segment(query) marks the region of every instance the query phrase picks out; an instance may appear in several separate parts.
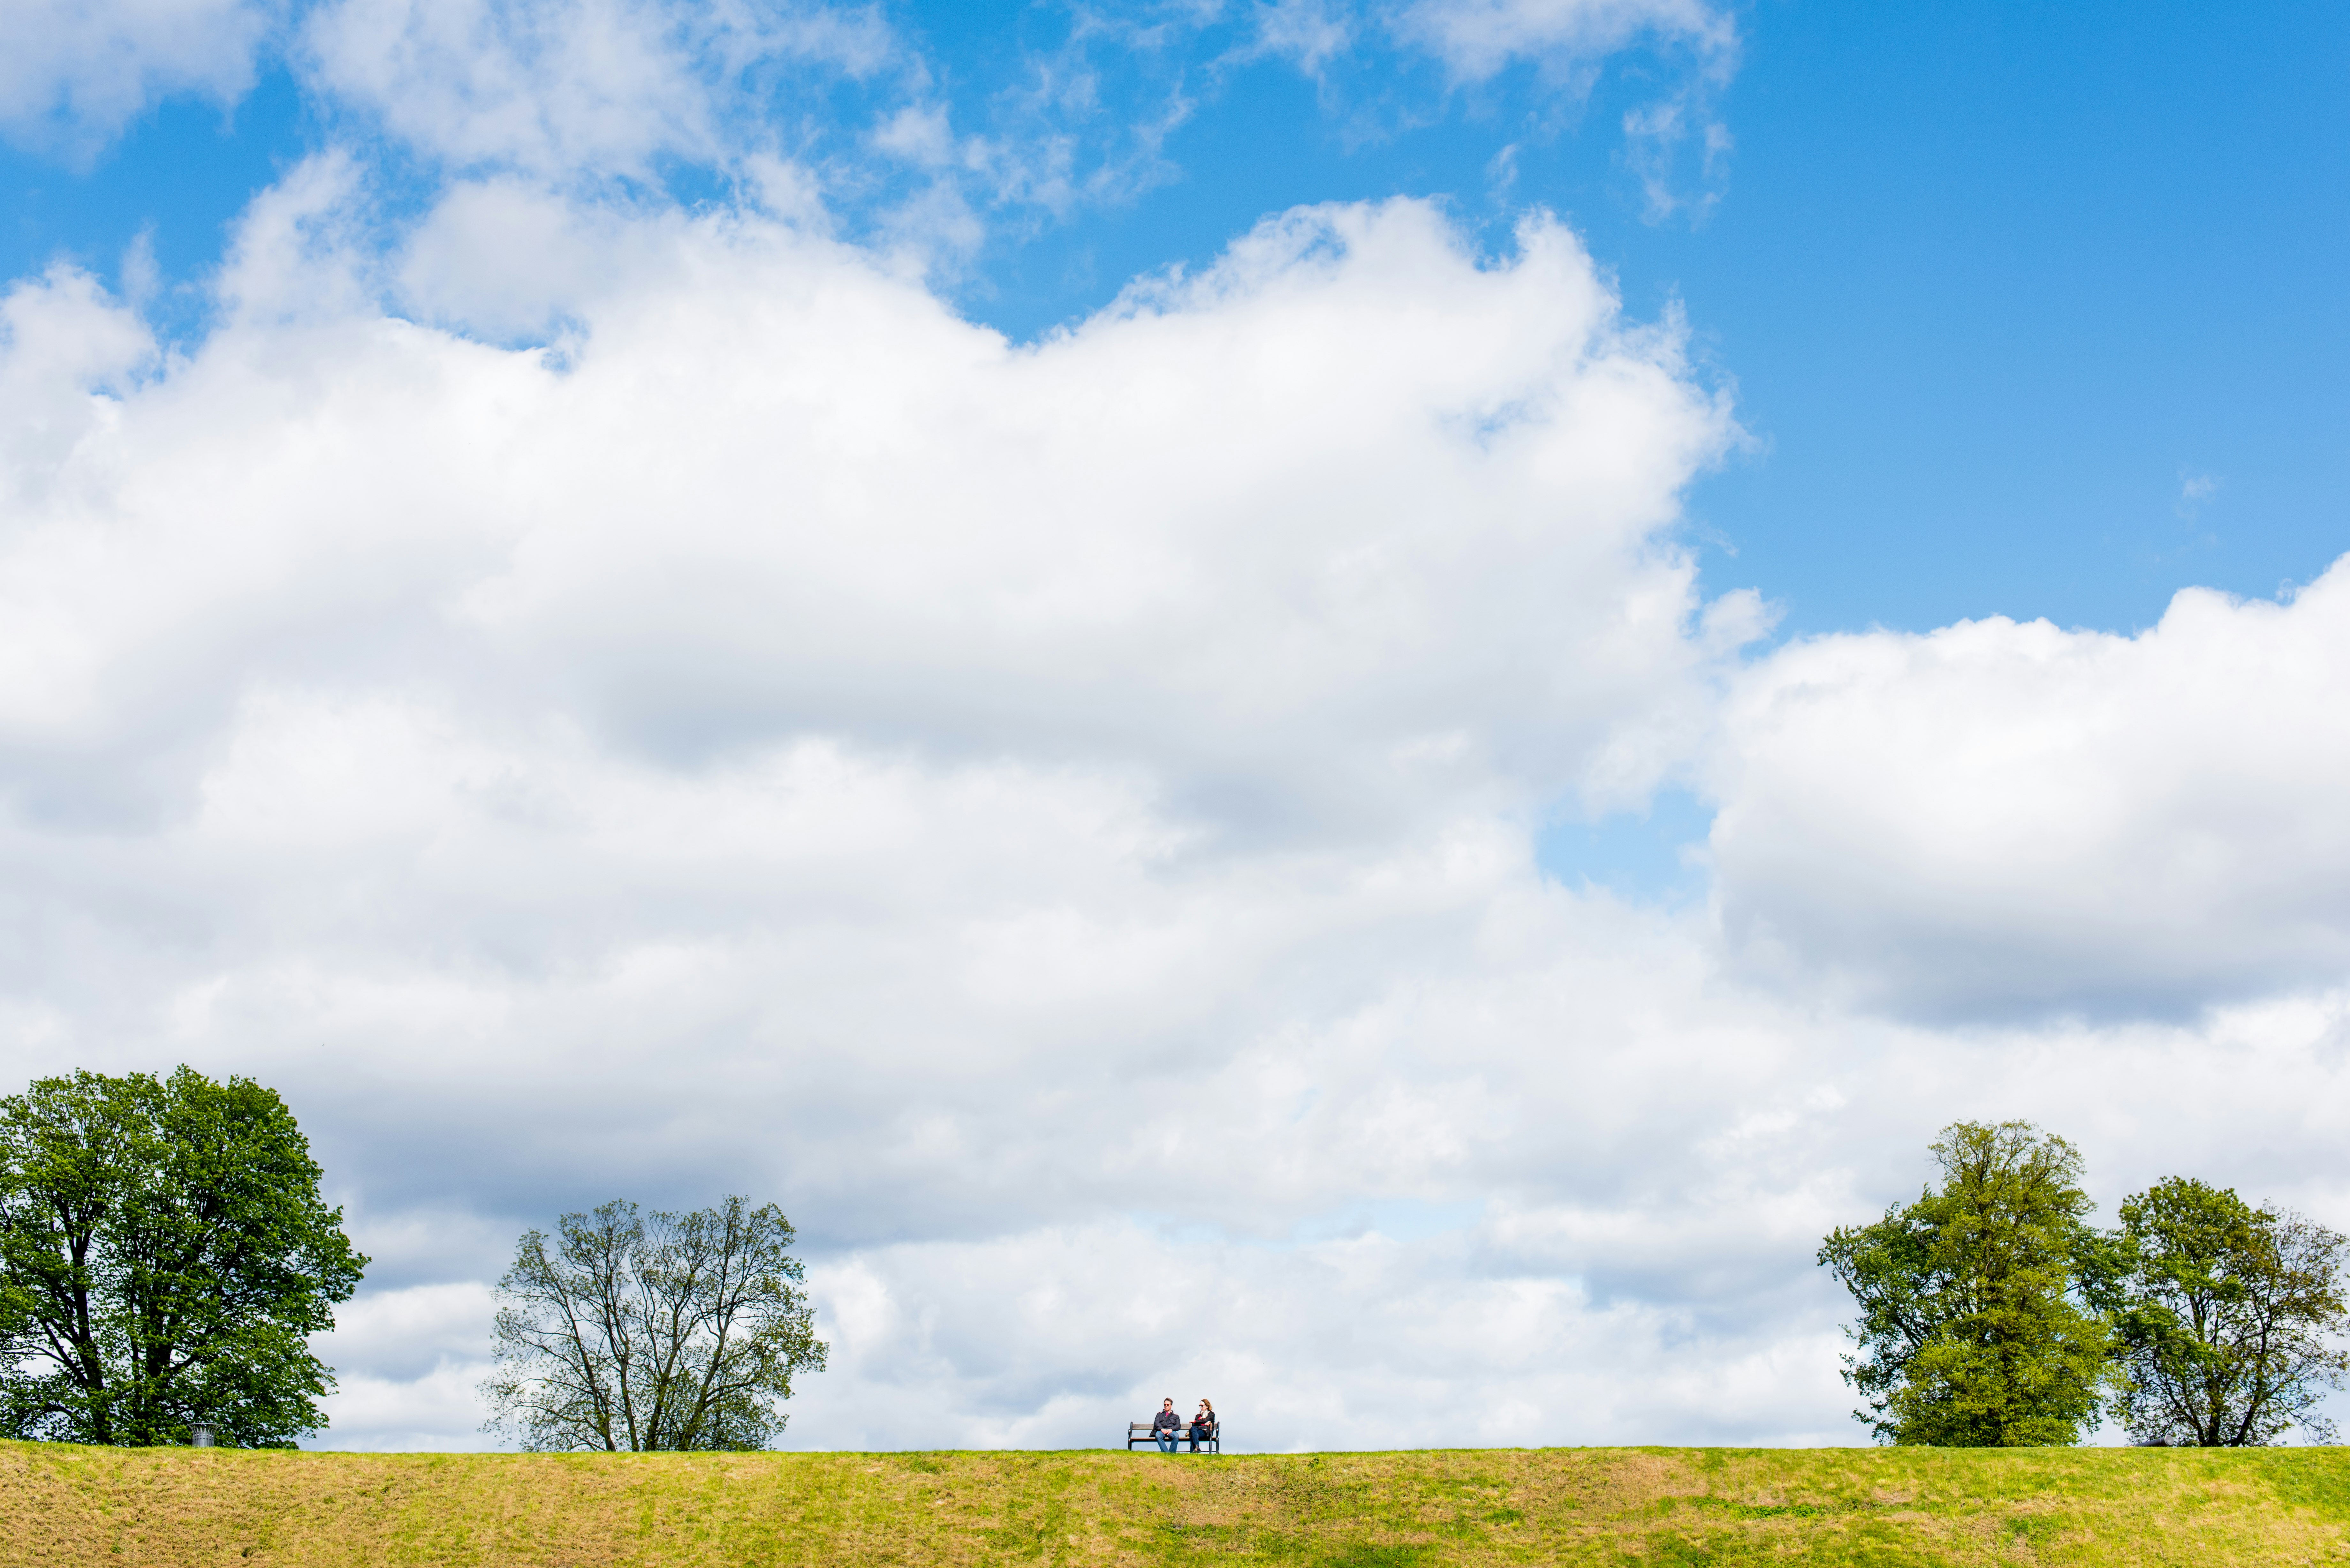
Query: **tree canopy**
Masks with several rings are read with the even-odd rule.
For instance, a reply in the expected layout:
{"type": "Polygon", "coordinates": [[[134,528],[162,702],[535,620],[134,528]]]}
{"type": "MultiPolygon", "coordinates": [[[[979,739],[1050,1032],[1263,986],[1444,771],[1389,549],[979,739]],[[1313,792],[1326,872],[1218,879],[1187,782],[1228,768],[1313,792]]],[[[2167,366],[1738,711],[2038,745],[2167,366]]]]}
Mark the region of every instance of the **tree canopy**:
{"type": "Polygon", "coordinates": [[[2174,1177],[2126,1199],[2121,1204],[2117,1277],[2110,1293],[2116,1327],[2118,1386],[2114,1407],[2135,1440],[2188,1446],[2266,1445],[2294,1425],[2320,1442],[2332,1440],[2333,1426],[2316,1409],[2327,1390],[2341,1387],[2350,1361],[2334,1341],[2349,1327],[2340,1278],[2346,1239],[2307,1220],[2245,1203],[2235,1192],[2174,1177]]]}
{"type": "Polygon", "coordinates": [[[2067,1142],[2022,1121],[1987,1125],[1961,1122],[1947,1127],[1930,1147],[1941,1177],[1912,1204],[1892,1206],[1876,1224],[1835,1230],[1817,1255],[1860,1303],[1861,1320],[1847,1330],[1859,1352],[1846,1358],[1846,1379],[1869,1401],[1863,1418],[1883,1442],[1949,1446],[2023,1446],[2073,1443],[2097,1413],[2107,1345],[2106,1322],[2084,1301],[2083,1274],[2099,1264],[2100,1248],[2085,1218],[2093,1205],[2080,1187],[2081,1158],[2067,1142]]]}
{"type": "Polygon", "coordinates": [[[2235,1192],[2187,1178],[2171,1177],[2122,1202],[2119,1230],[2101,1234],[2087,1223],[2079,1156],[2067,1142],[2025,1123],[1952,1124],[1931,1147],[1943,1180],[1874,1224],[1833,1231],[1818,1254],[1861,1306],[1845,1377],[1870,1401],[1857,1416],[1885,1442],[1960,1446],[2073,1443],[2099,1409],[2102,1385],[2112,1414],[2142,1444],[2261,1446],[2295,1427],[2318,1442],[2334,1440],[2321,1402],[2350,1378],[2350,1316],[2342,1278],[2350,1240],[2300,1217],[2246,1203],[2235,1192]]]}
{"type": "Polygon", "coordinates": [[[332,1374],[308,1348],[307,1336],[333,1326],[333,1307],[354,1293],[367,1260],[354,1251],[318,1190],[320,1172],[291,1113],[276,1093],[241,1076],[219,1084],[183,1065],[164,1081],[144,1073],[113,1076],[86,1072],[39,1080],[0,1104],[0,1429],[20,1438],[139,1446],[183,1442],[199,1421],[238,1447],[286,1447],[327,1424],[316,1400],[333,1386],[332,1374]]]}
{"type": "Polygon", "coordinates": [[[799,1287],[804,1266],[788,1253],[796,1233],[777,1207],[731,1196],[712,1210],[640,1216],[635,1204],[619,1201],[560,1218],[554,1239],[535,1229],[521,1237],[513,1266],[499,1284],[493,1376],[482,1386],[495,1412],[484,1428],[507,1434],[532,1449],[671,1450],[754,1449],[771,1446],[788,1420],[775,1405],[790,1397],[795,1375],[824,1367],[827,1347],[814,1335],[813,1313],[799,1287]]]}

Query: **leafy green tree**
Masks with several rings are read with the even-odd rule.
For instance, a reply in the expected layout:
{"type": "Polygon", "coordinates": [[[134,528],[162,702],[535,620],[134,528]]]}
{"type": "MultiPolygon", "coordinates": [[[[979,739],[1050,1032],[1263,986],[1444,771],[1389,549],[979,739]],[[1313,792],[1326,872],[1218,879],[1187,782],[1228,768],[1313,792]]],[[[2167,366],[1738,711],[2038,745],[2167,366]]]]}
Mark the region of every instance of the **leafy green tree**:
{"type": "Polygon", "coordinates": [[[2234,1191],[2174,1177],[2125,1200],[2120,1210],[2118,1274],[2113,1288],[2120,1378],[2114,1410],[2137,1441],[2207,1447],[2265,1445],[2295,1425],[2321,1443],[2333,1441],[2334,1427],[2316,1408],[2327,1390],[2342,1387],[2350,1362],[2337,1342],[2350,1325],[2342,1284],[2345,1238],[2305,1220],[2245,1203],[2234,1191]]]}
{"type": "Polygon", "coordinates": [[[683,1214],[655,1211],[648,1219],[625,1201],[561,1217],[555,1239],[535,1230],[522,1236],[513,1267],[499,1283],[493,1376],[482,1386],[495,1412],[484,1429],[510,1435],[529,1449],[740,1450],[770,1447],[788,1420],[775,1404],[790,1397],[795,1374],[823,1369],[828,1347],[814,1337],[812,1311],[799,1287],[804,1266],[788,1253],[795,1233],[779,1209],[729,1196],[719,1207],[683,1214]]]}
{"type": "Polygon", "coordinates": [[[286,1447],[327,1424],[315,1400],[333,1386],[332,1372],[310,1351],[307,1336],[332,1327],[334,1305],[353,1294],[365,1264],[318,1194],[320,1172],[291,1113],[275,1092],[240,1076],[219,1084],[183,1065],[164,1081],[145,1074],[46,1078],[0,1103],[0,1429],[22,1438],[136,1446],[184,1442],[198,1421],[238,1447],[286,1447]]]}
{"type": "Polygon", "coordinates": [[[2107,1343],[2107,1325],[2085,1300],[2108,1270],[2105,1251],[2083,1218],[2093,1206],[2079,1186],[2081,1160],[2072,1145],[2025,1122],[1952,1124],[1930,1146],[1941,1177],[1912,1204],[1894,1206],[1874,1225],[1839,1228],[1827,1237],[1817,1257],[1856,1297],[1862,1315],[1847,1331],[1859,1354],[1846,1357],[1846,1380],[1868,1400],[1868,1409],[1854,1413],[1884,1442],[1960,1447],[2027,1446],[2074,1443],[2098,1409],[2107,1343]]]}

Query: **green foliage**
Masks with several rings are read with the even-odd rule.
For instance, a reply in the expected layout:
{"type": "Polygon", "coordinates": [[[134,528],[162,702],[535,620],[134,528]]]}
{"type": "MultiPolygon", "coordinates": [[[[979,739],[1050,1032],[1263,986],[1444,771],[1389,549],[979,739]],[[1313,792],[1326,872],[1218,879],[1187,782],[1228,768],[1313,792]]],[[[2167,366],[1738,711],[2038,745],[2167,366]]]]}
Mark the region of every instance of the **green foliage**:
{"type": "Polygon", "coordinates": [[[0,1430],[26,1438],[134,1446],[185,1442],[194,1423],[212,1423],[223,1441],[240,1447],[286,1447],[327,1424],[315,1401],[334,1385],[331,1373],[309,1350],[306,1336],[332,1327],[332,1307],[353,1294],[365,1264],[318,1194],[319,1171],[291,1114],[276,1093],[243,1077],[218,1084],[183,1065],[169,1078],[85,1073],[40,1080],[0,1104],[0,1430]]]}
{"type": "Polygon", "coordinates": [[[2350,1360],[2334,1343],[2350,1324],[2342,1294],[2343,1236],[2303,1220],[2246,1204],[2235,1192],[2174,1177],[2126,1199],[2121,1207],[2117,1277],[2109,1291],[2115,1309],[2121,1381],[2115,1411],[2137,1441],[2209,1447],[2264,1445],[2295,1424],[2318,1441],[2331,1441],[2334,1428],[2315,1409],[2327,1389],[2341,1387],[2350,1360]]]}
{"type": "Polygon", "coordinates": [[[534,1230],[520,1239],[515,1263],[500,1283],[492,1377],[482,1386],[495,1412],[484,1429],[508,1433],[528,1449],[628,1451],[759,1449],[771,1445],[788,1419],[775,1406],[790,1396],[794,1375],[824,1367],[827,1347],[814,1337],[812,1311],[798,1287],[804,1267],[788,1253],[795,1233],[778,1208],[731,1196],[720,1207],[682,1214],[654,1211],[647,1223],[634,1204],[618,1201],[560,1219],[555,1241],[534,1230]]]}
{"type": "Polygon", "coordinates": [[[2106,1267],[2106,1252],[2084,1219],[2092,1205],[2080,1187],[2081,1158],[2071,1145],[2024,1122],[1951,1125],[1931,1147],[1942,1178],[1913,1204],[1893,1206],[1877,1223],[1832,1231],[1817,1255],[1860,1303],[1861,1320],[1848,1330],[1860,1353],[1846,1358],[1846,1379],[1868,1399],[1868,1410],[1856,1413],[1885,1442],[1956,1447],[2012,1447],[2073,1443],[2096,1412],[2107,1345],[2106,1324],[2082,1297],[2106,1267]]]}

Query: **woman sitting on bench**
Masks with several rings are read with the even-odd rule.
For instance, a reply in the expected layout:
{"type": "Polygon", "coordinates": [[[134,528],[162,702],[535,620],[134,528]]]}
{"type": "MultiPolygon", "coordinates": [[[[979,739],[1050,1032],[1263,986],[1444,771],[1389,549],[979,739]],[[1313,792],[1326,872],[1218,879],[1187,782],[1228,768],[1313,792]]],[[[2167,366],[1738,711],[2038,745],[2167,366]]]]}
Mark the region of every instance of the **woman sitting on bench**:
{"type": "Polygon", "coordinates": [[[1200,1408],[1191,1418],[1189,1430],[1190,1452],[1198,1453],[1202,1439],[1212,1439],[1215,1435],[1216,1417],[1210,1401],[1203,1397],[1200,1404],[1200,1408]]]}

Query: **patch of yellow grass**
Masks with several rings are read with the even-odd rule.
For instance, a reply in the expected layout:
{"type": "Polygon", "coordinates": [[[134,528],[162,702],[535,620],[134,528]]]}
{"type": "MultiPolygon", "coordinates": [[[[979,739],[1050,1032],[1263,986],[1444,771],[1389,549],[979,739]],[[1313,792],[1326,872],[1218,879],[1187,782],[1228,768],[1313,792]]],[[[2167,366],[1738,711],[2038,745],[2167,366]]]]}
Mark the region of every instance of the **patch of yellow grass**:
{"type": "Polygon", "coordinates": [[[578,1456],[319,1454],[0,1444],[0,1563],[64,1568],[403,1564],[599,1568],[603,1565],[1279,1563],[1296,1568],[1443,1568],[1456,1564],[2078,1564],[2109,1568],[2350,1563],[2350,1450],[1565,1449],[1175,1458],[1147,1452],[578,1456]]]}

